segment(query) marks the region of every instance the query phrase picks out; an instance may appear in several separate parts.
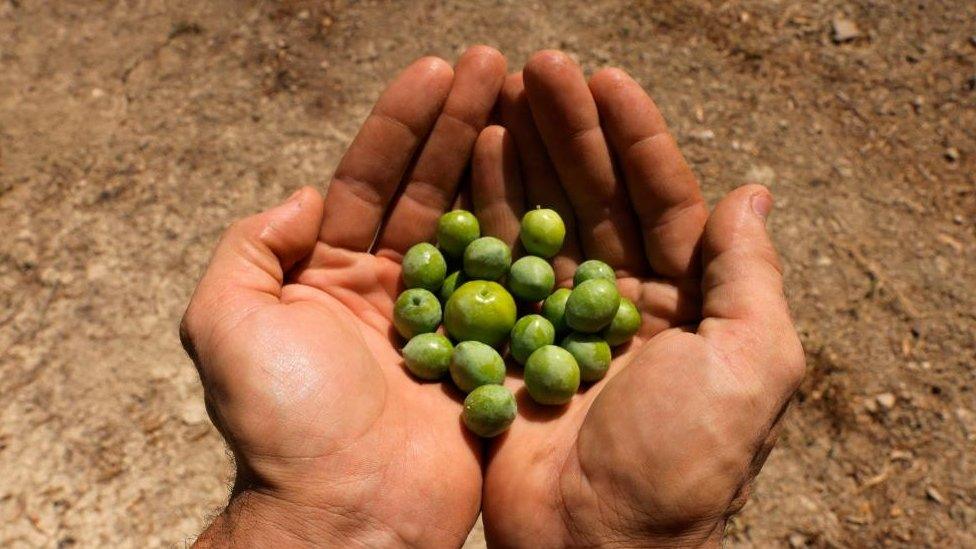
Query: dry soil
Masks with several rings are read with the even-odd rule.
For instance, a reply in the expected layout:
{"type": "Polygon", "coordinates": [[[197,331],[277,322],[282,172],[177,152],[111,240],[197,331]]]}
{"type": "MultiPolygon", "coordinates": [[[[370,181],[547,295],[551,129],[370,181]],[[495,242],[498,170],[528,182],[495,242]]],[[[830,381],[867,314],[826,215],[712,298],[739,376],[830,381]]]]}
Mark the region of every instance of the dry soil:
{"type": "Polygon", "coordinates": [[[0,0],[0,542],[1,546],[181,546],[196,535],[227,496],[230,465],[221,442],[208,423],[194,370],[180,349],[175,326],[217,236],[231,220],[267,207],[301,184],[325,186],[337,160],[384,83],[405,63],[425,53],[452,58],[473,42],[495,45],[518,67],[534,49],[557,46],[575,54],[588,70],[613,63],[632,72],[657,98],[711,200],[748,179],[770,185],[779,203],[770,224],[786,264],[790,301],[807,351],[809,375],[797,397],[783,435],[742,514],[728,526],[731,546],[976,546],[976,335],[976,2],[930,0],[569,2],[482,1],[344,2],[0,0]]]}

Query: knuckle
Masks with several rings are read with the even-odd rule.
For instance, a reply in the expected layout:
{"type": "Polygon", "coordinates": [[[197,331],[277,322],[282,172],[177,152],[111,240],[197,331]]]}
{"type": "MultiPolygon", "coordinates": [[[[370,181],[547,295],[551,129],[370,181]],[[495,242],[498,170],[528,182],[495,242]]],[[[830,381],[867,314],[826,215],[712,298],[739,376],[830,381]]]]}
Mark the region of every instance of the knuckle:
{"type": "Polygon", "coordinates": [[[225,241],[237,235],[244,234],[250,218],[242,218],[234,221],[229,225],[227,227],[222,235],[221,240],[225,241]]]}
{"type": "Polygon", "coordinates": [[[784,268],[782,263],[776,250],[770,242],[769,244],[763,247],[760,253],[761,258],[767,263],[781,279],[784,275],[784,268]]]}
{"type": "Polygon", "coordinates": [[[228,225],[221,237],[221,241],[228,241],[252,238],[257,233],[259,233],[262,226],[266,224],[266,217],[262,211],[249,216],[237,219],[228,225]]]}
{"type": "Polygon", "coordinates": [[[198,352],[196,342],[196,315],[192,301],[184,313],[179,324],[179,336],[182,347],[195,364],[198,360],[198,352]]]}
{"type": "Polygon", "coordinates": [[[795,332],[791,332],[790,336],[784,345],[783,356],[783,367],[785,380],[789,386],[791,394],[799,385],[805,376],[806,370],[806,359],[801,340],[795,332]]]}

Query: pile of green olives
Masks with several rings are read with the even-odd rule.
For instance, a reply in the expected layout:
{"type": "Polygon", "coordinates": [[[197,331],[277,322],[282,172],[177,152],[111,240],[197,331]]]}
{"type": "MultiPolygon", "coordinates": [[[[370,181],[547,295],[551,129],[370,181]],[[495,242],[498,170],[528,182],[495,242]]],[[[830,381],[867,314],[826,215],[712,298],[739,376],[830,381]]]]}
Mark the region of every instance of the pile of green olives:
{"type": "Polygon", "coordinates": [[[455,385],[466,394],[461,418],[469,430],[480,437],[493,437],[507,430],[517,415],[516,397],[503,384],[507,373],[503,352],[522,367],[527,393],[539,404],[557,406],[567,404],[577,392],[581,382],[592,383],[604,378],[612,362],[612,348],[628,342],[641,328],[641,314],[633,303],[619,294],[614,269],[599,260],[587,260],[577,267],[571,288],[555,288],[555,273],[549,260],[561,250],[566,233],[565,223],[555,210],[539,208],[527,212],[521,221],[519,238],[526,254],[513,262],[512,250],[498,238],[481,235],[479,220],[470,212],[458,209],[444,214],[437,223],[437,246],[426,242],[413,245],[401,260],[404,289],[394,304],[393,327],[407,341],[402,350],[405,367],[421,380],[438,380],[449,375],[455,385]],[[519,303],[528,314],[519,317],[519,303]]]}

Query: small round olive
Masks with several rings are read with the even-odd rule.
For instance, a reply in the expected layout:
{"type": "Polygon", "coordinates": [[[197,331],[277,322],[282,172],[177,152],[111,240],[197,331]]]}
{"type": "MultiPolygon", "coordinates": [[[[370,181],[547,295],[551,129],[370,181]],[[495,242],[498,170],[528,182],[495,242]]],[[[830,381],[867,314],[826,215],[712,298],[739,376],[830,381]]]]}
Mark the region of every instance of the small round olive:
{"type": "Polygon", "coordinates": [[[545,317],[537,314],[531,314],[522,317],[516,323],[511,332],[510,351],[513,358],[520,364],[524,364],[530,355],[537,349],[544,346],[553,344],[556,335],[555,328],[545,317]]]}
{"type": "Polygon", "coordinates": [[[434,332],[441,321],[441,306],[435,295],[428,290],[419,288],[405,290],[397,299],[394,305],[394,314],[393,321],[395,327],[402,337],[409,339],[421,333],[434,332]]]}
{"type": "Polygon", "coordinates": [[[470,243],[464,251],[463,264],[464,271],[471,279],[496,280],[506,274],[511,264],[511,250],[504,242],[495,237],[485,236],[477,239],[470,243]]]}
{"type": "Polygon", "coordinates": [[[525,364],[524,373],[525,386],[530,395],[537,403],[547,405],[560,405],[569,402],[578,389],[580,382],[580,370],[573,356],[566,350],[553,345],[548,345],[538,349],[532,353],[525,364]]]}
{"type": "Polygon", "coordinates": [[[403,257],[402,266],[402,271],[404,282],[407,288],[422,288],[434,292],[438,291],[441,287],[445,277],[447,268],[444,258],[436,247],[428,243],[420,243],[411,247],[403,257]]]}
{"type": "Polygon", "coordinates": [[[448,370],[452,358],[453,346],[448,338],[438,333],[424,333],[415,336],[404,346],[402,354],[407,368],[418,378],[428,380],[435,380],[441,378],[448,370]]]}
{"type": "Polygon", "coordinates": [[[495,349],[485,344],[475,341],[461,341],[455,348],[449,368],[452,379],[457,387],[467,393],[482,385],[495,384],[501,384],[504,380],[506,371],[503,359],[495,349]]]}
{"type": "Polygon", "coordinates": [[[542,258],[534,256],[525,256],[514,262],[509,270],[508,283],[509,288],[515,297],[522,300],[534,302],[543,300],[550,294],[555,283],[555,275],[552,266],[542,258]]]}
{"type": "Polygon", "coordinates": [[[440,289],[439,296],[442,302],[446,303],[455,290],[468,280],[460,269],[452,272],[446,276],[440,289]]]}
{"type": "Polygon", "coordinates": [[[559,288],[546,298],[542,305],[541,314],[553,324],[557,335],[561,335],[566,333],[570,330],[566,323],[565,316],[566,303],[572,291],[566,288],[559,288]]]}
{"type": "Polygon", "coordinates": [[[460,258],[468,245],[480,236],[480,227],[477,218],[470,212],[463,210],[454,210],[444,214],[439,218],[437,230],[437,240],[440,247],[450,256],[460,258]]]}
{"type": "Polygon", "coordinates": [[[579,367],[582,380],[588,382],[596,382],[604,377],[611,363],[612,358],[611,349],[607,342],[597,335],[574,332],[562,339],[561,346],[572,354],[579,367]]]}
{"type": "Polygon", "coordinates": [[[607,264],[599,260],[591,259],[584,262],[578,266],[574,274],[574,287],[579,285],[587,280],[602,278],[615,283],[616,276],[614,270],[607,264]]]}
{"type": "Polygon", "coordinates": [[[642,322],[642,318],[640,313],[633,302],[626,298],[621,298],[620,305],[611,322],[602,332],[602,335],[609,345],[614,346],[620,345],[630,340],[640,329],[642,322]]]}
{"type": "Polygon", "coordinates": [[[508,429],[516,417],[517,411],[516,400],[510,390],[501,385],[481,385],[468,394],[464,401],[462,419],[467,428],[476,435],[486,438],[494,437],[508,429]]]}
{"type": "Polygon", "coordinates": [[[447,301],[444,308],[444,326],[451,337],[458,341],[474,340],[490,345],[499,345],[508,337],[516,321],[517,309],[515,301],[505,288],[496,282],[480,280],[476,280],[465,283],[455,290],[447,301]]]}
{"type": "Polygon", "coordinates": [[[615,283],[604,279],[592,279],[583,282],[573,289],[566,303],[566,321],[568,326],[576,331],[588,333],[599,332],[611,322],[619,306],[620,296],[615,283]]]}
{"type": "Polygon", "coordinates": [[[546,258],[556,255],[562,247],[566,232],[564,222],[555,210],[539,208],[526,213],[521,220],[520,239],[526,250],[531,254],[546,258]]]}

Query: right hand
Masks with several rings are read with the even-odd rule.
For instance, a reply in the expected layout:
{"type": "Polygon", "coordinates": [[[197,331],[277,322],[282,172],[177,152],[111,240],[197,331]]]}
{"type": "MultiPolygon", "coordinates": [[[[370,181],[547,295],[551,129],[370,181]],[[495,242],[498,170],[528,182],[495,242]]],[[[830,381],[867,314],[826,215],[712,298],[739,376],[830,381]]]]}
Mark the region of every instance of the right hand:
{"type": "Polygon", "coordinates": [[[400,290],[401,256],[412,243],[432,239],[439,216],[450,207],[478,134],[486,122],[505,75],[505,57],[489,47],[473,47],[461,57],[454,72],[444,60],[424,57],[403,71],[381,97],[339,165],[325,201],[315,189],[304,188],[282,205],[235,223],[222,238],[186,312],[180,331],[185,346],[200,371],[209,413],[236,457],[237,477],[230,504],[198,541],[205,545],[460,546],[477,518],[481,496],[481,444],[459,424],[459,396],[436,383],[418,383],[404,371],[392,322],[393,304],[400,290]]]}

